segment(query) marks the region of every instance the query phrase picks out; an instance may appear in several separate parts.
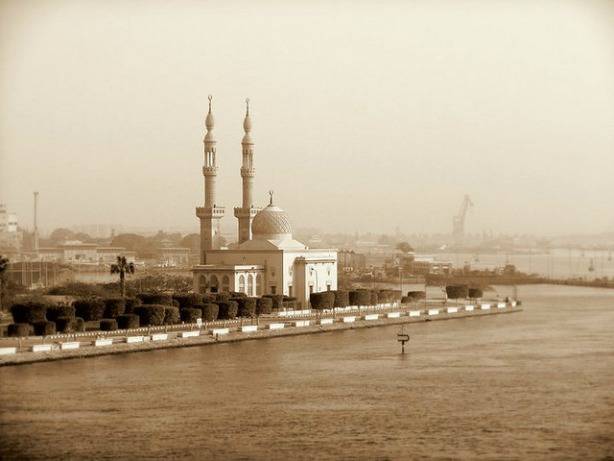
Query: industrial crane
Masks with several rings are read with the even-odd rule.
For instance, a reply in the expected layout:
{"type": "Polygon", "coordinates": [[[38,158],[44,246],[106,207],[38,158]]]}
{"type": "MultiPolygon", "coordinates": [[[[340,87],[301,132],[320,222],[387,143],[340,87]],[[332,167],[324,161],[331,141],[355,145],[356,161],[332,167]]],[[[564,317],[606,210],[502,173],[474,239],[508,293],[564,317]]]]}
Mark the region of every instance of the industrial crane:
{"type": "Polygon", "coordinates": [[[461,204],[458,215],[453,216],[453,228],[452,232],[454,239],[455,243],[461,244],[464,237],[464,228],[466,215],[470,207],[472,207],[473,203],[468,195],[466,194],[461,204]]]}

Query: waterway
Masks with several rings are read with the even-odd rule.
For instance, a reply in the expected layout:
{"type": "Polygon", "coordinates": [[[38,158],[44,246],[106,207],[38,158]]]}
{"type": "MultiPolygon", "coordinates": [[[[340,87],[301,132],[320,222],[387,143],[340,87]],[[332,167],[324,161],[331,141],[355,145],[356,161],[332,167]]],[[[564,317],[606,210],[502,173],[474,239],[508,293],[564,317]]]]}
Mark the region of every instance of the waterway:
{"type": "MultiPolygon", "coordinates": [[[[403,356],[396,340],[399,326],[353,330],[322,334],[27,365],[0,369],[0,451],[3,459],[289,459],[408,459],[412,458],[519,459],[600,459],[614,455],[614,290],[556,286],[527,286],[518,288],[526,310],[513,314],[406,325],[403,330],[412,337],[403,356]]],[[[508,287],[498,287],[503,296],[508,287]]]]}

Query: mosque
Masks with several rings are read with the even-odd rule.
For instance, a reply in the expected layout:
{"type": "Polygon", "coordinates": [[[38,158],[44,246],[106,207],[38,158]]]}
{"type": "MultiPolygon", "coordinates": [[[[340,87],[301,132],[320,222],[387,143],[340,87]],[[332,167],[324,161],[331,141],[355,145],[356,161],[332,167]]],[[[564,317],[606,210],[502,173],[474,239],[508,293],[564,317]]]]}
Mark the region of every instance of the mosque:
{"type": "Polygon", "coordinates": [[[252,124],[248,101],[243,126],[245,134],[242,140],[242,166],[240,170],[242,181],[242,206],[234,208],[234,215],[238,221],[238,242],[227,249],[216,248],[215,230],[220,219],[224,216],[225,208],[217,205],[215,186],[218,168],[217,161],[216,141],[213,134],[214,120],[211,110],[211,96],[209,96],[209,109],[206,119],[206,134],[204,140],[204,206],[196,208],[196,215],[200,221],[200,264],[193,267],[194,291],[204,293],[227,292],[241,292],[251,296],[261,296],[265,294],[279,294],[296,298],[300,307],[308,306],[310,293],[337,289],[337,249],[311,249],[293,238],[291,225],[286,213],[274,204],[273,193],[269,192],[269,205],[262,209],[254,206],[253,187],[255,175],[254,160],[254,143],[251,136],[252,124]]]}

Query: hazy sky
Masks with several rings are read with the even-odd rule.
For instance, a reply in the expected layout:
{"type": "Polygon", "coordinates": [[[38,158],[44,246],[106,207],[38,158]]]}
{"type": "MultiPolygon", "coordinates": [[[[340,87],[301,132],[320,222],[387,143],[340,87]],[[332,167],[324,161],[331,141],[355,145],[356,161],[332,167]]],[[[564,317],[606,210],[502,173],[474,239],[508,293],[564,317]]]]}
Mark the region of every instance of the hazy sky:
{"type": "Polygon", "coordinates": [[[0,1],[0,201],[19,214],[20,223],[31,226],[32,190],[40,191],[40,224],[47,229],[63,225],[103,223],[162,228],[197,229],[194,207],[203,203],[202,142],[208,93],[213,94],[218,146],[218,202],[228,208],[224,226],[237,226],[231,210],[241,202],[240,162],[244,98],[251,97],[256,170],[255,195],[262,206],[268,202],[267,190],[274,189],[277,204],[287,210],[295,227],[316,226],[329,231],[393,231],[397,225],[403,232],[448,232],[463,195],[469,193],[475,204],[466,224],[469,231],[560,233],[614,230],[614,2],[558,1],[291,2],[80,1],[0,1]]]}

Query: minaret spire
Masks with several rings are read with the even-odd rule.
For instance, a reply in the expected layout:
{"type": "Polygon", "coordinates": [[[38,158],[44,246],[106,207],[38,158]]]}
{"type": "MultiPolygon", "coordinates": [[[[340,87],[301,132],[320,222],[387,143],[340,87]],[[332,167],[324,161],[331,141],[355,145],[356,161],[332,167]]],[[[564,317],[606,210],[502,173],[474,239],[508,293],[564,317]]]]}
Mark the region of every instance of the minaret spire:
{"type": "Polygon", "coordinates": [[[250,115],[250,101],[248,97],[245,101],[246,105],[246,111],[243,123],[244,135],[242,141],[242,165],[240,170],[242,179],[242,206],[235,208],[234,213],[238,220],[238,234],[239,244],[251,239],[251,223],[258,209],[254,207],[253,200],[253,185],[255,174],[255,170],[253,161],[254,151],[254,143],[251,137],[252,123],[250,115]]]}
{"type": "Polygon", "coordinates": [[[208,95],[209,106],[207,115],[205,120],[206,134],[204,138],[204,164],[203,168],[204,184],[204,207],[196,207],[196,214],[200,221],[200,233],[201,235],[200,244],[201,255],[200,260],[201,264],[206,264],[206,251],[214,249],[214,239],[215,227],[212,221],[221,219],[224,214],[224,208],[216,206],[216,191],[215,189],[217,172],[216,143],[213,132],[215,123],[212,111],[212,96],[208,95]]]}

